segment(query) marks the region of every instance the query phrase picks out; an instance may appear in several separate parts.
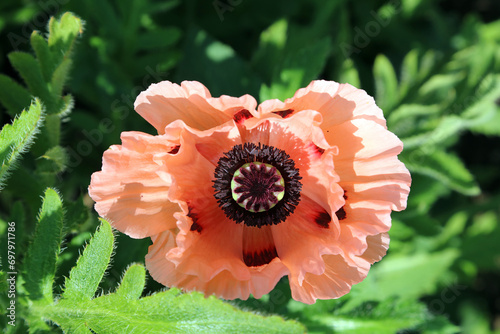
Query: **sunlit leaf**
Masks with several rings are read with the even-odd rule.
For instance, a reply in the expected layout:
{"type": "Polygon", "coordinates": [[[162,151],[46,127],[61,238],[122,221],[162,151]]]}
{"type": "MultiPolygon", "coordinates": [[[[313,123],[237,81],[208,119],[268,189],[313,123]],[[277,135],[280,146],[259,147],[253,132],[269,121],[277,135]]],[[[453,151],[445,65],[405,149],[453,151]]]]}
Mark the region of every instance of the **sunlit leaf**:
{"type": "Polygon", "coordinates": [[[390,111],[394,106],[396,102],[399,98],[398,87],[398,83],[394,68],[389,60],[386,56],[382,55],[378,55],[375,61],[373,72],[374,74],[376,93],[376,100],[378,105],[385,111],[390,111]]]}
{"type": "Polygon", "coordinates": [[[44,303],[48,304],[52,302],[53,298],[52,293],[52,286],[55,275],[56,267],[56,263],[60,250],[60,245],[62,240],[63,218],[63,211],[61,199],[55,190],[49,188],[45,193],[41,210],[40,211],[33,241],[28,250],[27,256],[24,263],[25,273],[25,286],[26,290],[29,294],[31,301],[40,300],[44,303]]]}
{"type": "Polygon", "coordinates": [[[467,169],[462,162],[456,155],[436,150],[429,154],[424,151],[415,150],[401,156],[400,158],[410,170],[431,177],[453,189],[467,195],[475,195],[479,194],[480,190],[472,175],[467,169]]]}
{"type": "Polygon", "coordinates": [[[66,279],[64,292],[62,296],[63,300],[69,300],[73,302],[83,302],[91,300],[95,295],[99,285],[109,264],[113,248],[114,237],[110,226],[108,222],[101,220],[101,225],[78,260],[76,266],[71,270],[69,278],[66,279]]]}
{"type": "Polygon", "coordinates": [[[0,160],[2,163],[0,171],[0,189],[6,178],[10,169],[14,167],[15,161],[19,158],[21,154],[28,150],[40,128],[44,115],[40,101],[37,98],[31,105],[28,111],[23,111],[18,118],[15,119],[12,125],[7,124],[2,129],[0,136],[0,160]]]}

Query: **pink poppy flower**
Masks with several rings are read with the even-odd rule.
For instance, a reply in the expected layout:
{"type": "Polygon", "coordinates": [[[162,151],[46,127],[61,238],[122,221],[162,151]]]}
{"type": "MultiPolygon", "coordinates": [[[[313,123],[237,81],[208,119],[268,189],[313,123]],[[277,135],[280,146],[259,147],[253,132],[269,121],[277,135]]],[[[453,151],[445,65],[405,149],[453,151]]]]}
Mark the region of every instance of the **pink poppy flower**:
{"type": "Polygon", "coordinates": [[[405,209],[411,179],[409,172],[397,158],[402,149],[402,142],[388,130],[382,112],[367,93],[350,85],[327,81],[314,81],[286,101],[268,100],[259,105],[252,96],[212,98],[207,88],[198,82],[186,81],[179,85],[166,81],[152,85],[139,95],[135,103],[135,110],[157,129],[157,136],[136,132],[125,132],[121,134],[122,145],[113,146],[104,153],[102,171],[93,174],[89,191],[98,213],[109,220],[116,229],[134,238],[150,237],[152,241],[145,264],[154,279],[167,286],[179,287],[186,291],[197,290],[227,299],[257,297],[269,293],[284,274],[288,276],[293,299],[312,304],[318,299],[337,298],[347,293],[352,286],[365,278],[371,265],[385,256],[389,243],[388,231],[391,225],[390,211],[405,209]]]}

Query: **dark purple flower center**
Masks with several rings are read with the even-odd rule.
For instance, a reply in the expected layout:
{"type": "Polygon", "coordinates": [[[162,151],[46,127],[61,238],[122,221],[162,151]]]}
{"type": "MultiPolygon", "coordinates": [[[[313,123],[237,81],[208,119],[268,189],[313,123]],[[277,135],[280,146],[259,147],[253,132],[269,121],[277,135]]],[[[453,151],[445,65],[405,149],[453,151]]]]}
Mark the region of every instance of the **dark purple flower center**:
{"type": "Polygon", "coordinates": [[[246,225],[259,227],[269,225],[278,224],[286,220],[289,215],[293,213],[300,200],[300,193],[302,186],[300,182],[301,178],[294,162],[287,153],[272,146],[262,144],[246,143],[242,145],[236,145],[219,159],[214,175],[214,195],[221,208],[228,218],[238,223],[242,222],[246,225]]]}
{"type": "Polygon", "coordinates": [[[279,171],[273,166],[268,164],[257,162],[253,162],[242,165],[234,174],[231,183],[232,197],[240,206],[251,212],[261,212],[269,210],[273,207],[283,198],[285,193],[284,180],[279,171]]]}

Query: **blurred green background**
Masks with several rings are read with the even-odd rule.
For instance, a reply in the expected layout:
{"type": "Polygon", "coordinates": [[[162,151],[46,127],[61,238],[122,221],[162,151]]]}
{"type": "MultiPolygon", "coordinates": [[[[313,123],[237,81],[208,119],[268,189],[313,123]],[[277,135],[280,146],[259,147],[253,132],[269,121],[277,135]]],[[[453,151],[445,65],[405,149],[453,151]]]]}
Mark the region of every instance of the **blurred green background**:
{"type": "MultiPolygon", "coordinates": [[[[237,301],[232,303],[248,310],[279,315],[302,322],[311,333],[500,333],[500,2],[495,0],[455,1],[410,0],[306,1],[217,0],[213,1],[65,0],[3,0],[0,4],[0,71],[4,76],[0,83],[7,86],[8,76],[23,85],[25,79],[31,95],[38,96],[7,55],[15,50],[34,53],[30,44],[32,31],[37,30],[45,37],[49,18],[69,11],[84,20],[84,28],[72,49],[72,63],[63,93],[73,95],[73,105],[59,96],[38,139],[13,170],[0,195],[0,232],[5,240],[7,221],[15,221],[21,228],[16,236],[18,245],[27,245],[33,232],[44,189],[49,186],[57,188],[64,199],[66,215],[64,251],[59,258],[56,284],[60,286],[98,222],[87,192],[91,174],[101,168],[102,153],[112,144],[119,144],[119,133],[130,130],[154,133],[154,129],[133,111],[134,98],[151,83],[167,80],[179,83],[183,80],[198,80],[208,87],[213,96],[251,94],[260,102],[270,98],[286,99],[315,79],[348,82],[367,91],[384,111],[389,129],[403,140],[405,149],[400,158],[412,172],[413,182],[407,211],[393,214],[390,252],[351,293],[337,300],[319,301],[310,307],[291,300],[285,278],[271,294],[259,300],[237,301]]],[[[150,241],[119,236],[112,267],[102,284],[104,292],[114,288],[128,264],[143,261],[150,241]]],[[[9,123],[24,108],[29,107],[31,96],[21,94],[14,100],[6,87],[0,87],[1,123],[9,123]]],[[[162,286],[149,279],[144,294],[159,290],[162,286]]]]}

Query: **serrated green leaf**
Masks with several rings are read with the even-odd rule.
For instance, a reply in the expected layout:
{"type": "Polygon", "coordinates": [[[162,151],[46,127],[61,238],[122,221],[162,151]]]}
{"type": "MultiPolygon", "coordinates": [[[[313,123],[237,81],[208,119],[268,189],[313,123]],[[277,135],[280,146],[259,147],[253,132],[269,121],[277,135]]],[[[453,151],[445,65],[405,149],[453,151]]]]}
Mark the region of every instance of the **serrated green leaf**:
{"type": "Polygon", "coordinates": [[[82,32],[83,28],[83,24],[82,20],[71,13],[65,12],[58,21],[53,16],[49,22],[49,33],[48,44],[54,58],[55,63],[58,64],[62,62],[64,57],[68,56],[76,39],[82,32]]]}
{"type": "Polygon", "coordinates": [[[60,115],[54,114],[50,114],[45,116],[44,121],[44,130],[40,134],[37,141],[33,144],[32,151],[35,156],[41,156],[47,152],[51,148],[60,144],[61,126],[60,115]]]}
{"type": "MultiPolygon", "coordinates": [[[[63,87],[66,82],[71,68],[72,62],[71,58],[65,58],[56,68],[50,81],[51,83],[51,92],[53,95],[58,97],[62,95],[63,87]]],[[[62,112],[61,110],[57,110],[56,113],[62,112]]]]}
{"type": "Polygon", "coordinates": [[[43,114],[42,106],[39,100],[35,98],[28,111],[23,111],[18,118],[15,119],[12,125],[6,124],[0,133],[0,161],[2,161],[0,172],[0,191],[10,169],[12,169],[15,162],[20,156],[24,152],[29,148],[42,123],[44,112],[43,114]]]}
{"type": "Polygon", "coordinates": [[[410,171],[429,176],[444,184],[452,189],[464,194],[472,196],[480,193],[480,189],[475,181],[473,176],[467,169],[462,162],[456,155],[442,151],[434,151],[429,154],[419,150],[406,152],[400,155],[400,159],[410,171]]]}
{"type": "Polygon", "coordinates": [[[102,296],[88,302],[70,304],[66,302],[55,306],[48,312],[51,319],[66,329],[80,328],[86,326],[95,332],[102,333],[110,332],[121,333],[143,332],[152,333],[282,333],[305,333],[304,328],[298,323],[291,321],[285,321],[278,316],[266,317],[242,311],[213,297],[205,298],[202,294],[195,292],[183,295],[179,290],[173,288],[169,290],[136,300],[129,300],[124,303],[117,303],[113,294],[102,296]]]}
{"type": "Polygon", "coordinates": [[[63,218],[63,209],[61,199],[55,190],[48,188],[45,193],[42,206],[39,214],[33,241],[28,250],[28,254],[24,263],[25,281],[25,288],[28,293],[31,300],[39,300],[44,303],[50,304],[53,300],[52,291],[52,286],[55,275],[57,258],[60,252],[60,245],[62,240],[63,218]]]}
{"type": "Polygon", "coordinates": [[[376,97],[377,104],[379,105],[384,112],[389,113],[399,99],[398,88],[398,83],[395,71],[390,61],[386,56],[381,54],[375,60],[373,72],[374,74],[376,97]]]}
{"type": "Polygon", "coordinates": [[[101,219],[102,223],[71,272],[61,299],[56,303],[49,305],[33,304],[30,311],[36,319],[43,319],[58,324],[65,332],[84,333],[90,332],[107,333],[225,333],[305,333],[305,328],[295,321],[287,321],[277,316],[266,317],[242,311],[214,297],[205,298],[201,293],[196,292],[185,294],[174,288],[145,297],[140,298],[145,281],[145,269],[142,265],[134,264],[128,268],[116,292],[94,298],[97,286],[109,262],[113,246],[113,235],[110,224],[101,219]]]}
{"type": "Polygon", "coordinates": [[[37,31],[34,31],[31,36],[31,45],[36,55],[38,62],[39,62],[44,79],[45,82],[49,82],[52,76],[55,66],[52,55],[47,42],[43,36],[37,31]]]}
{"type": "Polygon", "coordinates": [[[33,96],[39,97],[44,103],[49,113],[53,105],[53,100],[48,89],[42,73],[40,65],[36,59],[31,54],[18,51],[9,53],[8,57],[12,65],[19,73],[21,77],[22,77],[33,96]]]}
{"type": "Polygon", "coordinates": [[[3,87],[0,90],[0,101],[4,106],[7,110],[9,114],[13,117],[21,110],[25,108],[29,105],[32,98],[30,93],[25,88],[9,77],[3,74],[0,74],[0,87],[3,87]]]}
{"type": "Polygon", "coordinates": [[[129,267],[126,271],[120,284],[115,294],[120,297],[125,299],[134,300],[139,299],[142,293],[145,283],[145,278],[146,272],[143,266],[138,264],[134,264],[129,267]]]}
{"type": "Polygon", "coordinates": [[[73,302],[83,302],[91,300],[94,296],[108,266],[113,249],[114,237],[111,227],[107,221],[101,219],[101,225],[78,260],[76,266],[72,268],[69,278],[66,279],[64,292],[61,298],[73,302]]]}

